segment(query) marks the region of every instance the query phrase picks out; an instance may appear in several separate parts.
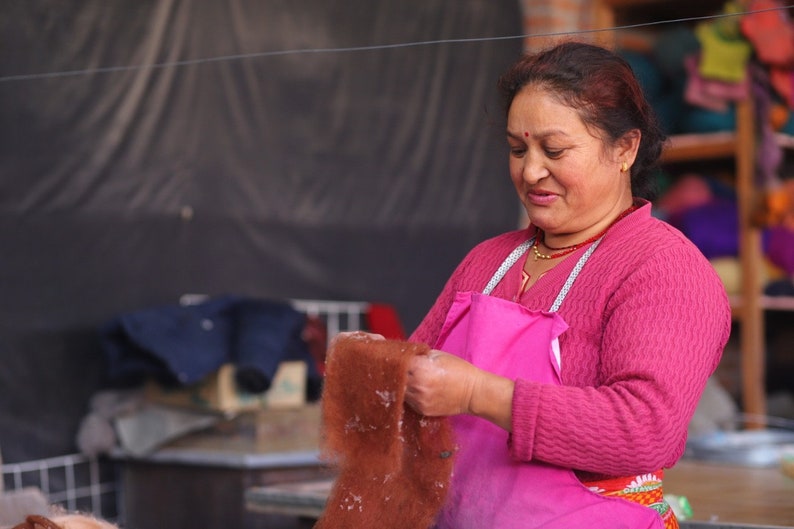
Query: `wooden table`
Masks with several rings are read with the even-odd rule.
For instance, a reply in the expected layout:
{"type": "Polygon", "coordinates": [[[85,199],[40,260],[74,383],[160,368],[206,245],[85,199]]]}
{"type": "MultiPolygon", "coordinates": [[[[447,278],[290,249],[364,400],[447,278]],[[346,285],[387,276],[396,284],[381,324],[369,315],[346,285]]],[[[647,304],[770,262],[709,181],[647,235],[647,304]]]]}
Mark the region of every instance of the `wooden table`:
{"type": "Polygon", "coordinates": [[[246,414],[229,421],[225,421],[206,431],[198,432],[172,442],[145,457],[117,456],[121,469],[122,507],[125,529],[223,529],[234,528],[257,529],[302,529],[312,527],[308,521],[288,514],[273,513],[265,515],[249,511],[244,504],[244,492],[251,487],[310,480],[329,475],[318,458],[320,408],[316,403],[296,410],[265,410],[260,413],[246,414]]]}
{"type": "MultiPolygon", "coordinates": [[[[788,477],[776,468],[764,468],[746,467],[682,460],[677,466],[665,472],[665,493],[687,497],[693,511],[692,518],[681,523],[682,529],[706,529],[794,527],[794,479],[788,477]]],[[[322,513],[333,482],[331,478],[304,481],[249,488],[245,493],[245,507],[252,512],[289,514],[306,518],[318,518],[322,513]]]]}
{"type": "Polygon", "coordinates": [[[674,468],[665,472],[664,485],[665,493],[686,496],[693,510],[692,521],[710,522],[716,525],[731,524],[794,527],[794,480],[775,467],[762,468],[730,465],[722,463],[708,463],[682,459],[674,468]]]}
{"type": "MultiPolygon", "coordinates": [[[[247,529],[289,529],[308,528],[322,513],[332,485],[333,474],[319,461],[320,407],[315,403],[296,410],[269,410],[247,415],[175,441],[143,458],[120,457],[122,469],[123,508],[126,529],[178,529],[243,527],[247,529]]],[[[794,480],[775,468],[736,466],[685,459],[665,473],[665,493],[687,497],[694,512],[692,519],[682,523],[682,529],[710,529],[752,527],[794,527],[794,480]]]]}

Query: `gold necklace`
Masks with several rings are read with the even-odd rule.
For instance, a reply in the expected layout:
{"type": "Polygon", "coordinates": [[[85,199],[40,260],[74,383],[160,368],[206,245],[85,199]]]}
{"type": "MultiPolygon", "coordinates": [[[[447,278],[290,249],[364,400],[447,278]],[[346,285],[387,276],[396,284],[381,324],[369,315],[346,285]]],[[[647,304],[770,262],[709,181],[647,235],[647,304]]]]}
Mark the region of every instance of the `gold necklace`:
{"type": "Polygon", "coordinates": [[[546,260],[555,259],[564,256],[573,252],[585,245],[593,242],[600,238],[617,222],[638,208],[637,206],[633,205],[625,210],[606,227],[603,231],[592,237],[579,243],[561,248],[559,252],[555,253],[547,254],[540,252],[539,245],[544,239],[544,232],[538,227],[535,238],[532,248],[535,260],[546,260]]]}

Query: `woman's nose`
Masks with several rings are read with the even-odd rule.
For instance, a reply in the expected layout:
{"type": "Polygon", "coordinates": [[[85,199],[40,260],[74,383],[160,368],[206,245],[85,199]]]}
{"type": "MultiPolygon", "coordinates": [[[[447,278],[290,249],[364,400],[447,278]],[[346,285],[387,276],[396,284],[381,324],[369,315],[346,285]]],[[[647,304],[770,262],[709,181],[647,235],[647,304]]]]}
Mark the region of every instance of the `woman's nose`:
{"type": "Polygon", "coordinates": [[[544,164],[536,157],[525,156],[522,175],[524,180],[528,183],[532,184],[537,182],[549,174],[544,164]]]}

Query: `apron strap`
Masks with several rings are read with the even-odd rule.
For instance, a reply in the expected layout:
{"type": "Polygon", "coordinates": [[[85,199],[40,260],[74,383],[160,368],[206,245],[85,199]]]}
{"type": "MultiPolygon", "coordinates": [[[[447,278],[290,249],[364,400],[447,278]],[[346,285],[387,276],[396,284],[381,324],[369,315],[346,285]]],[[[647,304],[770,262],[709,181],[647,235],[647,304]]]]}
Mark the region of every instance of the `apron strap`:
{"type": "Polygon", "coordinates": [[[511,267],[524,255],[534,242],[535,236],[522,243],[512,251],[502,263],[492,277],[483,291],[483,294],[489,295],[511,267]]]}
{"type": "MultiPolygon", "coordinates": [[[[506,274],[509,269],[524,255],[534,242],[535,237],[532,237],[515,248],[505,259],[494,274],[484,289],[482,294],[489,295],[506,274]]],[[[550,312],[556,312],[560,307],[567,294],[587,261],[600,243],[603,237],[594,242],[579,259],[567,279],[549,311],[550,312]]]]}
{"type": "Polygon", "coordinates": [[[569,275],[566,281],[550,309],[550,312],[555,312],[558,310],[567,294],[587,261],[600,243],[603,237],[594,242],[580,258],[569,275]]]}

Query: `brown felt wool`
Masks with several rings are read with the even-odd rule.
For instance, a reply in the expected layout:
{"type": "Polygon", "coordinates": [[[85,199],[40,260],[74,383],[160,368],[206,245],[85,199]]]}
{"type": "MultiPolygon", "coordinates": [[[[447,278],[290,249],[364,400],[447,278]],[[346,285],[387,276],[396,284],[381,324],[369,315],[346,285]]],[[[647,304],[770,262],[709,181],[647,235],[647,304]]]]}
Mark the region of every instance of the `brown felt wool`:
{"type": "Polygon", "coordinates": [[[387,529],[408,527],[418,529],[430,527],[443,503],[449,487],[455,448],[453,433],[447,418],[430,418],[422,416],[403,403],[408,362],[415,355],[427,354],[430,349],[425,345],[393,340],[373,340],[362,334],[340,337],[332,344],[326,365],[326,379],[322,397],[323,431],[322,456],[338,469],[339,473],[328,500],[326,508],[314,529],[367,528],[387,529]]]}

